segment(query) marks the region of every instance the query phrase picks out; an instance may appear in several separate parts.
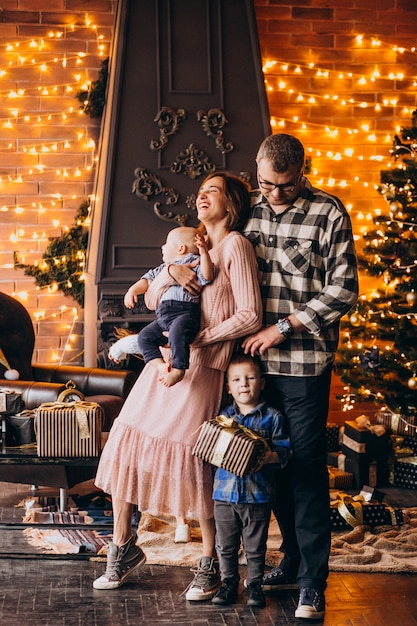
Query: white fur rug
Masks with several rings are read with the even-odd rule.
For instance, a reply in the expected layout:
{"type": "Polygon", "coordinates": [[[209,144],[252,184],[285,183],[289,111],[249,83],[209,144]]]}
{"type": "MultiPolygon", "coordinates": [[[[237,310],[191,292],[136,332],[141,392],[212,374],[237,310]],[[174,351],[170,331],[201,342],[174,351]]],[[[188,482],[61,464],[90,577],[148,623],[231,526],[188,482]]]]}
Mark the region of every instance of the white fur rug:
{"type": "MultiPolygon", "coordinates": [[[[331,555],[329,564],[331,571],[381,572],[406,572],[417,573],[417,508],[404,509],[404,525],[398,527],[386,526],[378,527],[371,531],[367,526],[359,526],[349,531],[333,532],[332,537],[331,555]]],[[[174,544],[174,535],[175,529],[168,521],[143,514],[138,535],[138,541],[145,552],[148,564],[157,564],[191,566],[197,563],[201,554],[201,536],[198,528],[191,528],[192,542],[185,544],[174,544]]],[[[267,552],[267,565],[274,566],[279,564],[282,556],[280,552],[281,536],[276,521],[272,517],[269,534],[267,552]]]]}

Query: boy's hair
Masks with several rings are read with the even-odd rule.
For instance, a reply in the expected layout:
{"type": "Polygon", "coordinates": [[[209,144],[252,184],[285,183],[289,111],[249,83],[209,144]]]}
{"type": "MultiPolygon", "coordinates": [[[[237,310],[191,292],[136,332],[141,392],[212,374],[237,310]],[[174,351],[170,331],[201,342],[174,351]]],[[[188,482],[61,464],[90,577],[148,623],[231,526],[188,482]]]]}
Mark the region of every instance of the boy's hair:
{"type": "Polygon", "coordinates": [[[262,379],[264,376],[261,364],[260,359],[255,356],[251,356],[250,354],[237,353],[232,356],[227,369],[226,376],[228,378],[229,369],[231,365],[246,363],[249,363],[253,365],[255,369],[257,369],[262,379]]]}

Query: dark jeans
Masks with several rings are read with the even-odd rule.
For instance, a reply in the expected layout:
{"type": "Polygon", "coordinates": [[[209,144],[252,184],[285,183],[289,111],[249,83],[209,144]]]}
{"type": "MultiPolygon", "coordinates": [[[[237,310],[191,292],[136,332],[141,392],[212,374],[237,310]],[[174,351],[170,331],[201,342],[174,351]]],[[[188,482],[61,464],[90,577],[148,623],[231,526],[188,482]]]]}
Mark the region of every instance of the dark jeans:
{"type": "Polygon", "coordinates": [[[247,560],[247,584],[256,581],[261,582],[263,577],[265,564],[266,544],[271,513],[270,503],[254,504],[233,503],[214,501],[214,515],[216,527],[216,549],[219,561],[221,579],[239,579],[238,568],[238,555],[241,537],[243,541],[243,545],[247,560]]]}
{"type": "Polygon", "coordinates": [[[151,360],[161,358],[159,347],[169,344],[173,355],[172,366],[176,369],[189,369],[189,347],[199,330],[200,320],[200,306],[196,303],[167,300],[161,303],[156,312],[156,321],[152,322],[140,331],[138,339],[140,351],[146,364],[151,360]],[[163,331],[169,331],[169,339],[163,335],[163,331]]]}
{"type": "Polygon", "coordinates": [[[300,587],[310,587],[323,591],[326,585],[331,534],[329,512],[329,485],[326,454],[326,438],[325,433],[328,410],[331,375],[331,367],[318,377],[298,377],[271,375],[267,376],[265,395],[268,402],[284,413],[294,455],[287,467],[277,472],[277,499],[273,506],[273,511],[279,524],[283,538],[281,549],[284,554],[282,566],[290,568],[290,572],[296,576],[300,587]]]}

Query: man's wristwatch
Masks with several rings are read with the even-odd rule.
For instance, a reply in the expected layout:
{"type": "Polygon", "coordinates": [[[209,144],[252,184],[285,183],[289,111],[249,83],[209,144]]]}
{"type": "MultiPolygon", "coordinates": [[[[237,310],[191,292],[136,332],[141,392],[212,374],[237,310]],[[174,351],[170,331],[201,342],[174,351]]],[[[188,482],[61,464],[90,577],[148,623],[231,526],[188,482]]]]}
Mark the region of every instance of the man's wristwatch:
{"type": "Polygon", "coordinates": [[[287,317],[285,318],[279,319],[277,323],[276,322],[276,326],[279,332],[286,338],[291,337],[294,333],[294,329],[291,324],[288,318],[287,317]]]}

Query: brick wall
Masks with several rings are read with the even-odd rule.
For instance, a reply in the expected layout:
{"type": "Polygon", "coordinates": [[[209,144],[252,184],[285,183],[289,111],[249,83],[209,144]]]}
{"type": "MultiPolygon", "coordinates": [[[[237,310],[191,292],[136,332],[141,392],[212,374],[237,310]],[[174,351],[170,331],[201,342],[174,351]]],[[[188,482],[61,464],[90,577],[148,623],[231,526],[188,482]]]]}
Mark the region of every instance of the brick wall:
{"type": "Polygon", "coordinates": [[[411,0],[334,0],[327,2],[320,0],[255,0],[256,11],[263,61],[277,61],[265,73],[274,131],[282,130],[296,135],[303,141],[312,161],[312,181],[341,197],[350,210],[357,236],[377,209],[386,210],[387,204],[373,186],[379,182],[379,174],[392,160],[389,153],[394,135],[401,125],[410,125],[411,113],[417,105],[417,53],[410,50],[415,46],[415,25],[417,17],[417,4],[411,0]],[[401,55],[394,46],[402,46],[407,50],[401,55]],[[358,34],[363,36],[361,44],[357,38],[358,34]]]}
{"type": "Polygon", "coordinates": [[[40,260],[48,245],[48,237],[60,236],[63,229],[74,227],[74,218],[79,206],[93,191],[99,122],[80,112],[80,103],[74,96],[89,81],[96,81],[102,61],[108,56],[113,30],[116,0],[1,0],[0,5],[0,230],[0,290],[18,298],[26,305],[34,321],[36,340],[34,361],[42,363],[57,362],[82,363],[83,335],[83,313],[72,298],[66,297],[58,289],[37,289],[34,279],[13,268],[13,252],[17,252],[20,261],[31,264],[40,260]]]}
{"type": "MultiPolygon", "coordinates": [[[[411,126],[411,112],[417,107],[417,54],[412,50],[416,43],[417,2],[412,0],[293,0],[254,0],[263,62],[277,61],[265,71],[273,130],[294,134],[302,140],[311,158],[312,171],[309,176],[313,183],[340,197],[350,211],[358,248],[361,244],[361,233],[365,231],[377,211],[387,212],[388,205],[375,188],[379,181],[380,171],[393,162],[389,151],[395,134],[401,126],[411,126]],[[396,51],[395,46],[404,48],[404,52],[396,51]],[[364,37],[358,42],[358,34],[364,37]]],[[[331,397],[330,420],[343,422],[347,414],[341,412],[341,405],[335,396],[344,393],[341,381],[335,375],[331,397]]],[[[362,413],[373,416],[373,405],[361,404],[348,413],[350,420],[362,413]]],[[[362,276],[360,286],[362,294],[375,285],[362,276]]]]}
{"type": "MultiPolygon", "coordinates": [[[[0,125],[0,290],[22,297],[33,317],[37,336],[35,361],[49,362],[57,358],[68,361],[82,350],[82,311],[78,311],[79,321],[74,321],[74,301],[58,292],[38,291],[32,278],[12,268],[14,250],[27,263],[39,260],[48,243],[47,237],[59,235],[64,226],[70,226],[78,206],[93,191],[94,169],[88,169],[95,157],[83,145],[83,138],[98,139],[98,123],[77,112],[78,102],[74,97],[77,74],[95,81],[103,57],[99,56],[98,43],[103,44],[107,55],[112,32],[116,0],[3,0],[0,4],[0,125]],[[75,111],[64,120],[59,115],[73,106],[75,111]],[[19,89],[25,89],[24,96],[13,98],[8,96],[19,89]],[[44,165],[44,172],[31,173],[29,169],[44,165]],[[70,350],[62,352],[71,335],[70,350]],[[43,40],[43,49],[31,46],[43,40]],[[71,82],[74,92],[66,91],[71,82]],[[61,148],[66,140],[70,147],[61,148]],[[19,48],[6,46],[19,43],[19,48]]],[[[411,112],[416,106],[417,58],[414,51],[417,8],[415,0],[291,0],[254,0],[263,60],[276,62],[265,71],[273,128],[296,134],[302,139],[311,158],[311,181],[340,196],[350,210],[358,240],[376,210],[386,210],[386,203],[373,187],[379,180],[379,171],[389,164],[392,138],[399,126],[409,124],[411,112]],[[394,46],[404,46],[404,54],[394,50],[394,46]],[[363,35],[363,42],[358,44],[357,35],[363,35]],[[380,78],[371,76],[378,70],[380,78]]]]}

